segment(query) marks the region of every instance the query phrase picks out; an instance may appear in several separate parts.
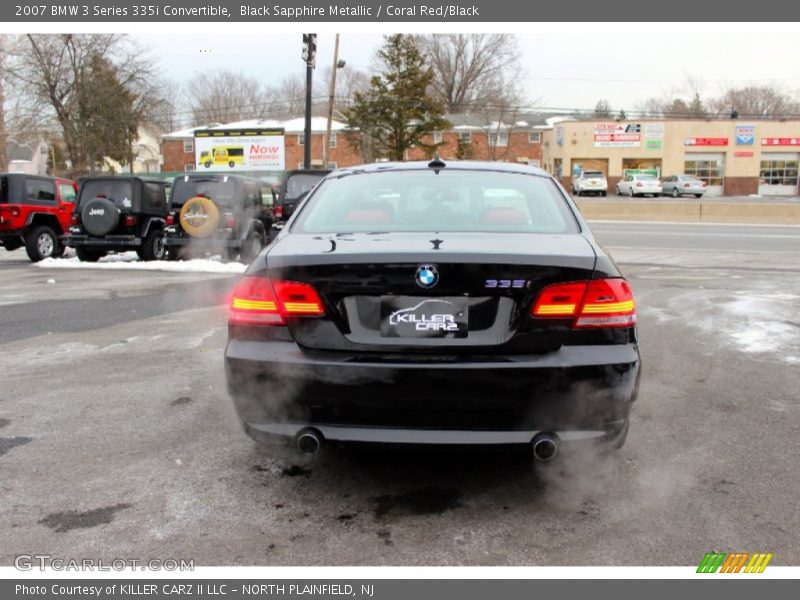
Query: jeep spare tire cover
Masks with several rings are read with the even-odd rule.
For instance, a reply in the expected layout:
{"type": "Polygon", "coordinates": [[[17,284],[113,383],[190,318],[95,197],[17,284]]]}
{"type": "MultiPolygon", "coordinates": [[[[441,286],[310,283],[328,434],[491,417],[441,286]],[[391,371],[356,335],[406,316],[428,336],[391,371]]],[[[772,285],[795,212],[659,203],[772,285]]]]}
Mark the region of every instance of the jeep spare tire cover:
{"type": "Polygon", "coordinates": [[[180,211],[180,224],[184,231],[189,235],[195,237],[208,237],[216,230],[220,217],[218,208],[211,199],[200,196],[195,196],[186,201],[180,211]]]}
{"type": "Polygon", "coordinates": [[[102,236],[107,234],[115,229],[119,223],[120,213],[119,209],[108,199],[99,197],[88,201],[83,207],[81,213],[81,222],[88,233],[95,236],[102,236]]]}

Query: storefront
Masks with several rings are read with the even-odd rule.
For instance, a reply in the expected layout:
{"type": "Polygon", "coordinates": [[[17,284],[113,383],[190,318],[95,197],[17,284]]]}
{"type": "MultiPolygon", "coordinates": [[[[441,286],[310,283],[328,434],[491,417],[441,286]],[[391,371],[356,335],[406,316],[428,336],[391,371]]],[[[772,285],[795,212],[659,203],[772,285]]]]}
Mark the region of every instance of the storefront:
{"type": "Polygon", "coordinates": [[[761,156],[758,193],[765,196],[784,195],[798,195],[798,168],[800,164],[800,153],[794,153],[762,152],[761,156]]]}
{"type": "Polygon", "coordinates": [[[707,196],[790,196],[799,194],[800,150],[800,120],[744,121],[735,120],[693,119],[656,121],[642,120],[609,122],[564,120],[545,132],[543,139],[543,164],[553,172],[567,189],[571,189],[571,177],[582,170],[600,170],[606,174],[610,191],[628,173],[650,173],[662,177],[686,174],[697,177],[707,184],[707,196]]]}

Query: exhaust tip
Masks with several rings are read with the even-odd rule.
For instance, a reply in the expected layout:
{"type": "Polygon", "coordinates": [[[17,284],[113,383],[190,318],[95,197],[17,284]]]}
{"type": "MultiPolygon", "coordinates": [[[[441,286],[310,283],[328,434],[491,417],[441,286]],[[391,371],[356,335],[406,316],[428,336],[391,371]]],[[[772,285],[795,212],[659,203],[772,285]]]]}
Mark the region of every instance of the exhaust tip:
{"type": "Polygon", "coordinates": [[[553,460],[556,456],[558,452],[558,440],[555,435],[547,433],[539,433],[534,438],[532,444],[532,449],[534,457],[537,461],[545,462],[553,460]]]}
{"type": "Polygon", "coordinates": [[[317,431],[313,429],[304,429],[296,436],[296,446],[302,453],[310,455],[316,454],[319,450],[322,444],[322,435],[317,431]]]}

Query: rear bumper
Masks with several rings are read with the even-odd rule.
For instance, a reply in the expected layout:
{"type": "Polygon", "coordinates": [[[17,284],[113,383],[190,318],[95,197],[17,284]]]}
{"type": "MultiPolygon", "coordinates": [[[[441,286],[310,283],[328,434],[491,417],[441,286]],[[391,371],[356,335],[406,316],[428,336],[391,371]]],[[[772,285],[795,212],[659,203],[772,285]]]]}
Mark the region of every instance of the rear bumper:
{"type": "Polygon", "coordinates": [[[62,238],[63,243],[69,247],[74,247],[81,246],[91,248],[113,251],[139,247],[142,245],[142,239],[132,235],[110,235],[99,238],[86,235],[68,234],[62,238]]]}
{"type": "Polygon", "coordinates": [[[222,248],[235,248],[237,249],[241,247],[241,240],[238,238],[234,238],[214,236],[206,238],[195,238],[185,235],[167,233],[164,238],[163,242],[166,247],[183,247],[190,246],[194,249],[205,251],[211,251],[222,248]]]}
{"type": "Polygon", "coordinates": [[[640,358],[637,345],[589,346],[567,346],[548,354],[473,360],[399,362],[373,361],[339,352],[303,352],[294,342],[230,340],[226,349],[225,364],[228,389],[244,429],[251,437],[261,440],[275,436],[292,437],[305,427],[315,427],[327,440],[347,442],[490,445],[528,444],[538,432],[556,433],[563,442],[614,437],[623,429],[639,390],[640,358]]]}

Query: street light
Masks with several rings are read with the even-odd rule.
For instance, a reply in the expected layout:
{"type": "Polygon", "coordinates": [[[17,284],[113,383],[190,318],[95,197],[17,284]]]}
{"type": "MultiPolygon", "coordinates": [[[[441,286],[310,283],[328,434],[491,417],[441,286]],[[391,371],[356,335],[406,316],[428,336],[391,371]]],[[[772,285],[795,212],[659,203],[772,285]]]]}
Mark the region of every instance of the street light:
{"type": "Polygon", "coordinates": [[[333,62],[333,66],[329,90],[329,99],[327,119],[326,132],[323,150],[323,166],[327,169],[329,162],[329,156],[330,142],[332,123],[332,117],[334,102],[337,70],[345,67],[346,61],[338,59],[339,42],[340,34],[336,33],[333,62]]]}

